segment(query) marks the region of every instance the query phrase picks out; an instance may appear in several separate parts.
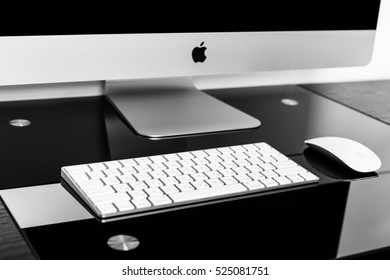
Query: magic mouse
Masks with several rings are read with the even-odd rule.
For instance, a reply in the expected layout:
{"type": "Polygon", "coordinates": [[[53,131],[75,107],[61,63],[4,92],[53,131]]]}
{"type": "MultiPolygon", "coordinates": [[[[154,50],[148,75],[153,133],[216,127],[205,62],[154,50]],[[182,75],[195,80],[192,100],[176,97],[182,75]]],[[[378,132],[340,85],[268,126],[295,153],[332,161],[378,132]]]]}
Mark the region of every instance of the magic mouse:
{"type": "Polygon", "coordinates": [[[370,149],[364,145],[360,143],[353,140],[341,137],[319,137],[311,139],[305,141],[305,144],[311,148],[320,152],[330,157],[331,158],[335,158],[339,160],[350,168],[358,172],[366,173],[367,172],[373,172],[379,169],[381,165],[381,161],[379,157],[370,149]]]}

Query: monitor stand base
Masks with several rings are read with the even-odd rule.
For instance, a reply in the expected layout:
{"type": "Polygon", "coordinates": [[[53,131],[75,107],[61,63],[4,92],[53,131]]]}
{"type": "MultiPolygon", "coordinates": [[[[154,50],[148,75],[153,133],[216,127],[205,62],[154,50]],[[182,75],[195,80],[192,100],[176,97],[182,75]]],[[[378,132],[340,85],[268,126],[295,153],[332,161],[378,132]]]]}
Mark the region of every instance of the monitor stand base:
{"type": "Polygon", "coordinates": [[[190,78],[164,78],[162,79],[149,79],[117,81],[107,81],[105,87],[105,93],[110,101],[118,111],[128,122],[138,134],[150,138],[159,138],[176,137],[217,132],[248,129],[255,128],[260,126],[260,121],[201,91],[195,88],[190,78]]]}

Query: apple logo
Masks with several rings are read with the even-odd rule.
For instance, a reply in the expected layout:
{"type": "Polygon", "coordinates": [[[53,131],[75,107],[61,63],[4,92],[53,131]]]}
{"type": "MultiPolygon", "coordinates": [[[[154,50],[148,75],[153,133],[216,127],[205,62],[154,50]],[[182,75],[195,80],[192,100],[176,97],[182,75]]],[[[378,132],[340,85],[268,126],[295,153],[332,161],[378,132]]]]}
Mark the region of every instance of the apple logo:
{"type": "Polygon", "coordinates": [[[199,47],[195,47],[192,52],[192,57],[194,62],[197,63],[199,62],[202,63],[206,60],[207,56],[206,58],[205,52],[207,48],[204,46],[204,42],[202,42],[199,47]]]}

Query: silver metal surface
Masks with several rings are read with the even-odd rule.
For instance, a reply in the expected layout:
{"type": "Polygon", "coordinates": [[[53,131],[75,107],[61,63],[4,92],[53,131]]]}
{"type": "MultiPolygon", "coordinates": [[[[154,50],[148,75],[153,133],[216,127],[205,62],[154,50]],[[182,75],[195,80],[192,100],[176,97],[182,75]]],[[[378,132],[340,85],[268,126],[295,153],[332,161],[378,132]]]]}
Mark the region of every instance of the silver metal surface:
{"type": "Polygon", "coordinates": [[[27,187],[4,190],[0,190],[0,194],[1,196],[20,228],[26,228],[53,224],[88,219],[93,218],[91,214],[59,184],[53,184],[27,187]]]}
{"type": "Polygon", "coordinates": [[[129,251],[134,249],[138,247],[140,243],[138,239],[132,236],[128,235],[115,235],[108,239],[107,243],[109,247],[115,250],[124,251],[129,251]]]}
{"type": "Polygon", "coordinates": [[[146,34],[122,34],[59,36],[4,36],[0,38],[0,85],[37,84],[60,82],[113,80],[135,78],[169,77],[243,73],[252,72],[354,66],[367,64],[371,58],[375,36],[375,30],[358,30],[354,31],[251,32],[224,33],[146,34]],[[207,48],[207,60],[203,63],[194,63],[191,56],[192,49],[204,41],[207,48]]]}
{"type": "Polygon", "coordinates": [[[190,78],[168,78],[166,79],[150,79],[130,81],[123,81],[107,82],[106,87],[106,93],[113,104],[117,108],[124,118],[128,121],[138,134],[151,138],[160,138],[236,130],[255,128],[260,126],[260,121],[222,102],[195,88],[190,78]]]}
{"type": "Polygon", "coordinates": [[[13,120],[12,120],[8,123],[12,126],[19,127],[26,127],[32,124],[31,123],[29,120],[23,119],[15,119],[13,120]]]}

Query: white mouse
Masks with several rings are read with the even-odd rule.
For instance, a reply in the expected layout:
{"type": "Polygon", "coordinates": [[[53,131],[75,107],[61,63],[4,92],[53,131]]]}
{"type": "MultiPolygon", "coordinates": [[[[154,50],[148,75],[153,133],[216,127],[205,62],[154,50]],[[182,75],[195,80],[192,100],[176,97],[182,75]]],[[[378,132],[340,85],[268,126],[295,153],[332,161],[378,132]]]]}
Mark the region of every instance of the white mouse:
{"type": "Polygon", "coordinates": [[[358,172],[373,172],[377,170],[381,167],[381,160],[373,151],[362,144],[353,140],[345,138],[339,137],[320,137],[311,139],[304,141],[310,147],[332,157],[335,157],[352,169],[358,172]]]}

